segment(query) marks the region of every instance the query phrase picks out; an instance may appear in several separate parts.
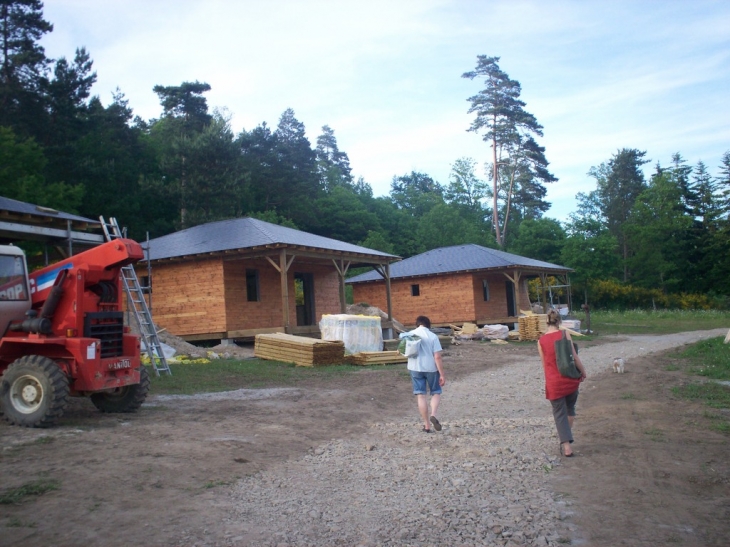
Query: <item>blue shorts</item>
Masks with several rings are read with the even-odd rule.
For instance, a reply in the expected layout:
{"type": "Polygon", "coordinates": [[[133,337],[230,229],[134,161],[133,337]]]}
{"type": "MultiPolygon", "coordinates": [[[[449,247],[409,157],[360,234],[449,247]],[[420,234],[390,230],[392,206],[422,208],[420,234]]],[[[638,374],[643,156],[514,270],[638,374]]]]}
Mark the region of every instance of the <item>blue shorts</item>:
{"type": "Polygon", "coordinates": [[[409,371],[411,376],[413,388],[413,395],[425,394],[427,393],[426,389],[428,385],[429,392],[433,395],[442,393],[441,387],[439,384],[440,375],[438,371],[432,372],[409,371]]]}

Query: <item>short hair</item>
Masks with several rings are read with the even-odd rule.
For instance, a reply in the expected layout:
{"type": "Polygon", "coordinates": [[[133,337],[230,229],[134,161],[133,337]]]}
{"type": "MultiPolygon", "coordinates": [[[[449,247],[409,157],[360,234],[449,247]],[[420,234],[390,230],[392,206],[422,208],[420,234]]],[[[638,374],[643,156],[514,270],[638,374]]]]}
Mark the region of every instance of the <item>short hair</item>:
{"type": "Polygon", "coordinates": [[[426,316],[418,316],[416,320],[416,326],[421,326],[419,325],[425,326],[425,327],[430,329],[431,325],[431,323],[430,319],[426,316]]]}
{"type": "Polygon", "coordinates": [[[547,313],[547,325],[559,325],[561,322],[561,317],[558,310],[552,308],[547,313]]]}

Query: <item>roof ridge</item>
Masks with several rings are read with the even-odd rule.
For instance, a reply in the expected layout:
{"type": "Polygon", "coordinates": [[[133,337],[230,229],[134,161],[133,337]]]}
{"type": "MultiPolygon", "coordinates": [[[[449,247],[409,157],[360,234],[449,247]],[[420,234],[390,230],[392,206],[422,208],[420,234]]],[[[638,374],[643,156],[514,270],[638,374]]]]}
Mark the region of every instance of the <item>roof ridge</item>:
{"type": "Polygon", "coordinates": [[[276,240],[275,239],[272,233],[260,224],[270,225],[271,223],[258,219],[248,216],[250,217],[242,217],[248,219],[254,228],[267,237],[272,241],[276,240]]]}

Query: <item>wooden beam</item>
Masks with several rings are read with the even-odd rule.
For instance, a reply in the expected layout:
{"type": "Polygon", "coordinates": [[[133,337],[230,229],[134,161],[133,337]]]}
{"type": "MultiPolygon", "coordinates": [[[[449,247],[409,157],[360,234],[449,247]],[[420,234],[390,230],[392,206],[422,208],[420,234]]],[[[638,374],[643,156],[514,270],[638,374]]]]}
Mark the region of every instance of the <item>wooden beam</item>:
{"type": "Polygon", "coordinates": [[[281,293],[283,313],[283,321],[286,334],[290,332],[289,302],[288,287],[288,277],[287,279],[288,265],[292,263],[287,261],[287,256],[286,249],[282,249],[280,252],[279,261],[279,269],[281,281],[281,293]]]}
{"type": "Polygon", "coordinates": [[[228,331],[226,334],[226,338],[231,339],[248,338],[252,338],[259,334],[263,334],[284,333],[285,328],[281,327],[273,327],[269,328],[247,329],[240,330],[228,331]]]}
{"type": "Polygon", "coordinates": [[[188,342],[197,341],[201,341],[218,339],[222,339],[226,337],[226,333],[222,332],[213,332],[211,333],[207,333],[187,335],[181,335],[178,337],[188,342]]]}
{"type": "Polygon", "coordinates": [[[390,270],[389,264],[386,264],[384,269],[385,273],[386,293],[387,315],[389,323],[393,321],[392,310],[391,287],[390,270]]]}
{"type": "Polygon", "coordinates": [[[345,277],[348,270],[350,266],[350,262],[345,263],[344,259],[340,261],[339,265],[337,260],[331,259],[338,273],[339,294],[340,304],[340,313],[345,313],[346,309],[345,277]]]}

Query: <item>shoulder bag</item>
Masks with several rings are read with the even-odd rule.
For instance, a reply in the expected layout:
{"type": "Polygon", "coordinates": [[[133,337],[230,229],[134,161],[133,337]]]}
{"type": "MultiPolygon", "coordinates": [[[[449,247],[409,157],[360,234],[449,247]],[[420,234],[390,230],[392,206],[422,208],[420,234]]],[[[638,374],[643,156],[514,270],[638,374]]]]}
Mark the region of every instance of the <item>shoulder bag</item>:
{"type": "Polygon", "coordinates": [[[573,342],[567,338],[565,331],[562,331],[562,337],[554,343],[557,366],[560,374],[565,377],[576,379],[582,376],[581,372],[577,369],[574,358],[573,351],[573,342]]]}
{"type": "Polygon", "coordinates": [[[403,355],[410,358],[415,358],[418,354],[419,347],[421,340],[420,336],[415,335],[410,335],[402,337],[400,341],[398,347],[398,351],[403,355]]]}

